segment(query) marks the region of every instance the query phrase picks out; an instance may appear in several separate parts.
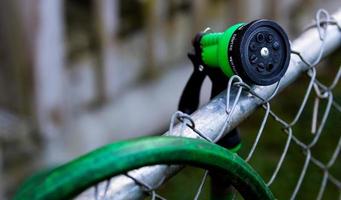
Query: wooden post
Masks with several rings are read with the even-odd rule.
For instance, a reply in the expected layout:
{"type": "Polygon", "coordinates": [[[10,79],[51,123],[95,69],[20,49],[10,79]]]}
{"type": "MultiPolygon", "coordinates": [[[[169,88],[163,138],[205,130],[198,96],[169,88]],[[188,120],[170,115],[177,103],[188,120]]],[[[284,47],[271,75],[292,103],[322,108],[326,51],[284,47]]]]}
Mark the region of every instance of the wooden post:
{"type": "Polygon", "coordinates": [[[206,0],[196,0],[198,1],[193,1],[193,31],[192,35],[196,34],[197,32],[202,31],[206,28],[205,25],[205,11],[207,8],[209,2],[206,0]]]}
{"type": "Polygon", "coordinates": [[[40,131],[41,132],[46,143],[45,160],[46,163],[56,162],[60,159],[63,160],[61,152],[63,148],[60,144],[60,137],[64,130],[67,119],[66,111],[67,109],[64,93],[65,82],[64,55],[64,36],[63,1],[57,0],[42,0],[37,3],[37,27],[34,40],[34,82],[35,102],[37,123],[40,131]]]}
{"type": "Polygon", "coordinates": [[[116,59],[120,59],[117,57],[116,42],[116,35],[118,23],[118,0],[94,0],[95,10],[95,14],[97,26],[97,30],[98,34],[97,37],[99,41],[100,45],[99,60],[99,66],[96,79],[97,79],[97,86],[102,92],[102,100],[107,100],[107,99],[115,96],[118,92],[120,85],[121,80],[118,68],[122,66],[116,66],[116,59]]]}
{"type": "Polygon", "coordinates": [[[156,16],[156,9],[155,11],[156,5],[156,1],[154,0],[148,0],[145,2],[144,13],[145,11],[146,25],[146,46],[146,52],[145,50],[146,56],[146,69],[143,74],[145,78],[151,78],[155,76],[157,72],[156,67],[155,69],[156,62],[155,51],[155,37],[154,39],[155,33],[155,26],[157,21],[156,16]]]}

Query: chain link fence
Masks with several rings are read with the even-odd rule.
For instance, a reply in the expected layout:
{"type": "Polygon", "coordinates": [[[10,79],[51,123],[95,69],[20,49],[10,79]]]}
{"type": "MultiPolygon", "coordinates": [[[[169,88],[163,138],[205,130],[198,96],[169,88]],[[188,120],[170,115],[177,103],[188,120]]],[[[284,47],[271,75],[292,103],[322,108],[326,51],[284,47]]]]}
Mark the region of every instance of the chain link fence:
{"type": "MultiPolygon", "coordinates": [[[[285,144],[269,179],[265,181],[270,188],[276,181],[286,160],[290,148],[298,147],[304,155],[304,161],[292,193],[285,198],[295,199],[301,188],[303,180],[308,176],[307,169],[311,164],[320,169],[322,177],[316,199],[322,199],[328,183],[335,186],[340,193],[341,199],[341,184],[340,177],[335,176],[330,170],[335,164],[340,154],[341,144],[341,134],[337,133],[337,143],[327,162],[322,161],[313,154],[312,150],[318,143],[324,130],[326,123],[331,116],[331,111],[341,114],[341,103],[334,98],[333,92],[338,85],[341,75],[341,64],[336,73],[330,85],[324,84],[317,78],[316,65],[320,62],[321,58],[341,44],[341,9],[333,16],[329,15],[327,11],[321,9],[317,13],[313,24],[307,26],[306,31],[300,38],[293,42],[291,62],[287,73],[278,83],[268,87],[256,87],[248,85],[238,76],[233,76],[229,81],[225,94],[221,94],[191,116],[178,111],[172,115],[169,131],[166,135],[172,135],[201,138],[210,142],[216,142],[224,135],[234,128],[249,115],[253,113],[258,106],[262,107],[265,112],[259,128],[250,150],[245,158],[247,162],[258,158],[253,156],[259,147],[259,143],[264,139],[263,135],[265,127],[271,119],[280,125],[285,136],[285,144]],[[285,119],[271,109],[271,99],[300,76],[304,72],[309,79],[309,83],[305,89],[305,94],[292,120],[285,119]],[[294,128],[302,117],[303,110],[307,108],[308,97],[314,97],[310,131],[313,136],[312,140],[306,141],[299,138],[295,133],[294,128]],[[312,43],[316,45],[317,41],[310,41],[316,38],[320,39],[316,47],[312,47],[305,52],[301,51],[312,43]],[[326,102],[324,113],[320,113],[322,102],[326,102]],[[175,126],[176,120],[180,121],[179,125],[175,126]]],[[[149,194],[152,199],[166,199],[154,191],[165,181],[163,180],[179,171],[182,167],[178,166],[159,165],[155,166],[144,167],[110,179],[83,193],[80,197],[95,195],[96,199],[106,198],[121,199],[139,197],[149,194]]],[[[199,198],[208,175],[206,171],[195,195],[194,200],[199,198]]]]}

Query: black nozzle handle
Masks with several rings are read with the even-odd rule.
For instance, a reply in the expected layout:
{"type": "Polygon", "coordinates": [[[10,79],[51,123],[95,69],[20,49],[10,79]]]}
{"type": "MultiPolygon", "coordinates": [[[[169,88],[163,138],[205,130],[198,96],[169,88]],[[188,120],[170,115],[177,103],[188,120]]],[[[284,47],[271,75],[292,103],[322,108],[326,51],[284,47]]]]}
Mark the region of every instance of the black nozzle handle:
{"type": "MultiPolygon", "coordinates": [[[[202,71],[200,71],[198,67],[194,67],[194,68],[193,72],[186,85],[182,93],[179,103],[178,110],[179,110],[187,114],[191,114],[197,109],[199,105],[200,93],[203,82],[207,74],[202,71]]],[[[188,54],[189,59],[191,60],[194,66],[195,66],[199,63],[196,63],[195,56],[191,54],[188,54]]]]}

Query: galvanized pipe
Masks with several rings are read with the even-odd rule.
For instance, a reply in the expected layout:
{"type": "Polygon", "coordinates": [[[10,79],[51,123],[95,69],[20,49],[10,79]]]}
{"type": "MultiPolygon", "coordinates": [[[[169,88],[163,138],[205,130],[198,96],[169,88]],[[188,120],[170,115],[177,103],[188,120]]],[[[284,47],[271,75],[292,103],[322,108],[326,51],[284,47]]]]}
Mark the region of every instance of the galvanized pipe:
{"type": "MultiPolygon", "coordinates": [[[[224,91],[194,113],[191,116],[195,123],[195,127],[202,133],[212,139],[216,138],[222,127],[226,119],[227,115],[225,111],[226,107],[226,91],[224,91]]],[[[182,166],[155,165],[134,170],[128,173],[151,188],[157,188],[160,184],[180,170],[182,166]]],[[[124,175],[120,175],[112,178],[110,182],[109,189],[105,195],[114,199],[139,199],[143,197],[147,194],[134,180],[124,175]]],[[[318,56],[321,46],[320,38],[316,28],[312,28],[300,35],[292,44],[292,50],[300,52],[304,59],[310,63],[314,62],[318,56]]],[[[225,134],[234,128],[250,115],[262,103],[260,99],[250,95],[246,92],[243,92],[230,119],[230,122],[226,129],[225,134]]],[[[289,67],[285,75],[282,79],[280,83],[278,92],[280,92],[297,79],[309,67],[296,55],[292,54],[289,67]]],[[[336,49],[341,46],[341,33],[336,25],[329,25],[327,28],[327,36],[325,39],[325,44],[323,54],[323,58],[336,49]]],[[[200,138],[192,129],[188,128],[182,129],[181,125],[174,126],[173,133],[166,132],[164,135],[176,135],[185,137],[200,138]]],[[[264,99],[270,98],[276,86],[276,84],[269,86],[253,86],[253,90],[264,99]]],[[[341,8],[333,16],[337,23],[341,25],[341,8]]],[[[231,103],[235,97],[237,92],[234,88],[231,92],[231,103]]]]}

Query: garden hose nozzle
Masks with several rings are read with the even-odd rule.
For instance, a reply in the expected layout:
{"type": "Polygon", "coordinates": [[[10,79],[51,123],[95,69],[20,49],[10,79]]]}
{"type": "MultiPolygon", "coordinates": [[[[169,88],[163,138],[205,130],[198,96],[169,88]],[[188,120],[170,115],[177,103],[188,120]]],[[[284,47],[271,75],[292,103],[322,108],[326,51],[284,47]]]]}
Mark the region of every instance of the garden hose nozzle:
{"type": "Polygon", "coordinates": [[[245,81],[250,84],[265,85],[270,85],[280,80],[286,71],[289,64],[290,54],[290,47],[288,37],[282,28],[275,22],[268,20],[260,19],[262,20],[256,20],[246,24],[244,23],[235,24],[223,32],[213,33],[199,33],[196,38],[199,48],[197,53],[201,54],[201,61],[204,66],[220,68],[225,75],[229,77],[234,75],[238,75],[245,81]]]}
{"type": "Polygon", "coordinates": [[[271,85],[280,80],[288,68],[290,57],[290,46],[288,38],[283,29],[276,23],[269,20],[261,19],[246,23],[239,23],[232,26],[223,32],[199,32],[195,37],[193,41],[193,46],[194,50],[187,54],[192,63],[194,70],[183,91],[179,104],[179,110],[191,115],[198,107],[201,87],[206,75],[212,82],[211,99],[226,88],[229,78],[235,75],[240,76],[246,83],[260,85],[271,85]]]}
{"type": "MultiPolygon", "coordinates": [[[[225,31],[220,33],[215,33],[201,32],[196,35],[193,41],[194,52],[191,52],[187,55],[192,62],[194,70],[185,87],[179,102],[178,110],[191,115],[199,106],[200,92],[204,79],[208,76],[212,83],[211,99],[227,88],[228,78],[234,75],[240,76],[247,84],[270,85],[280,80],[288,68],[290,57],[290,47],[288,37],[280,26],[271,20],[254,20],[248,24],[242,23],[236,24],[232,26],[225,31]]],[[[230,133],[226,134],[220,141],[221,145],[230,149],[238,149],[240,146],[240,137],[237,129],[233,129],[230,133]]]]}

